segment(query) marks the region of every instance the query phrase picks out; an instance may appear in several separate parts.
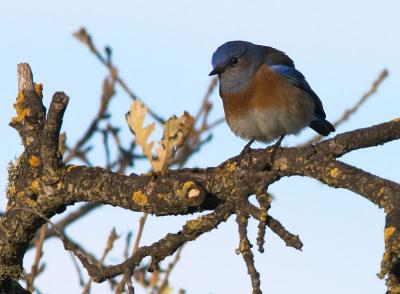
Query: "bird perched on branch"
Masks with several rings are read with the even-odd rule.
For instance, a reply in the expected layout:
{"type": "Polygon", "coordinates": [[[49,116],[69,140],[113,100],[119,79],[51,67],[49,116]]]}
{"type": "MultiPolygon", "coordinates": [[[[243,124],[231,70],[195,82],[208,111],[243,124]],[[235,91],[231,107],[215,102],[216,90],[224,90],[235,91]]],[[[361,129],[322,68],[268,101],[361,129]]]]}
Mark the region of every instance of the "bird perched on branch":
{"type": "Polygon", "coordinates": [[[321,135],[326,136],[335,131],[333,125],[325,119],[326,117],[321,100],[310,87],[302,73],[296,69],[293,61],[283,52],[271,47],[259,45],[243,41],[230,41],[217,48],[212,57],[212,63],[213,69],[209,75],[218,75],[219,81],[219,92],[223,102],[226,121],[233,132],[240,137],[250,141],[245,148],[249,148],[254,140],[267,143],[277,139],[278,146],[286,134],[296,134],[306,126],[311,128],[321,135]]]}

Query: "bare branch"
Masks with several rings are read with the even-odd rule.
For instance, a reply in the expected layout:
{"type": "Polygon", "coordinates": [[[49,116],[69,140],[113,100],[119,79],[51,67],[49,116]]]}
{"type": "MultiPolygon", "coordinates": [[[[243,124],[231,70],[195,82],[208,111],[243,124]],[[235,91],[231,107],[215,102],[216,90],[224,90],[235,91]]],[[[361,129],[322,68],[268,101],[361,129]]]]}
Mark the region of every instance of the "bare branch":
{"type": "Polygon", "coordinates": [[[260,288],[260,275],[255,267],[254,260],[254,256],[251,250],[252,246],[247,236],[248,214],[243,214],[240,210],[236,212],[237,216],[236,220],[238,224],[240,240],[239,247],[237,252],[242,255],[246,265],[249,274],[251,278],[252,287],[253,289],[252,294],[261,294],[262,292],[260,288]]]}
{"type": "MultiPolygon", "coordinates": [[[[300,250],[302,244],[297,236],[292,235],[277,221],[267,214],[270,202],[264,199],[268,186],[284,177],[296,175],[311,177],[332,187],[338,187],[353,191],[386,210],[385,248],[380,277],[386,277],[389,292],[394,292],[400,285],[400,246],[400,215],[400,184],[379,177],[337,160],[341,156],[357,149],[369,147],[400,139],[400,121],[396,120],[338,135],[331,139],[312,145],[293,148],[281,148],[272,153],[273,147],[248,151],[227,160],[216,167],[166,170],[167,162],[163,162],[161,171],[140,175],[132,174],[128,176],[98,167],[64,166],[59,157],[59,130],[62,123],[62,113],[66,106],[66,96],[55,96],[46,121],[40,86],[32,90],[33,81],[19,83],[28,86],[19,93],[15,107],[17,115],[10,124],[18,131],[26,150],[10,168],[9,184],[7,190],[8,202],[7,209],[0,219],[0,288],[22,291],[16,282],[22,275],[22,263],[25,252],[38,229],[47,221],[63,242],[65,249],[72,251],[96,283],[123,274],[130,277],[145,257],[151,257],[150,270],[158,269],[158,264],[168,256],[175,253],[182,245],[215,228],[233,214],[237,215],[240,240],[240,249],[252,281],[253,293],[261,293],[259,275],[254,266],[254,260],[247,234],[247,223],[250,214],[260,220],[258,242],[261,251],[263,246],[265,226],[269,227],[289,245],[300,250]],[[77,244],[68,238],[48,219],[65,210],[67,206],[83,201],[95,204],[108,204],[136,211],[164,215],[187,214],[212,210],[212,212],[187,222],[179,232],[170,234],[149,246],[142,246],[128,259],[118,265],[104,266],[77,244]],[[256,193],[261,209],[249,204],[247,199],[256,193]]],[[[206,102],[199,131],[206,129],[209,106],[206,102]]],[[[20,65],[25,68],[23,80],[29,79],[29,65],[20,65]]],[[[133,291],[133,285],[128,281],[128,290],[133,291]]],[[[110,53],[104,61],[110,64],[110,53]]],[[[62,223],[71,223],[74,218],[62,223]]],[[[166,142],[164,147],[169,150],[166,142]]]]}
{"type": "MultiPolygon", "coordinates": [[[[112,250],[114,243],[118,238],[118,236],[116,233],[115,229],[114,227],[111,231],[107,241],[106,246],[100,259],[97,264],[99,266],[103,265],[104,262],[106,257],[111,250],[112,250]]],[[[82,293],[85,294],[90,293],[91,283],[92,283],[92,279],[90,278],[88,282],[86,284],[84,288],[82,293]]]]}
{"type": "Polygon", "coordinates": [[[43,225],[41,229],[39,231],[39,237],[36,242],[36,252],[35,256],[34,261],[31,268],[31,273],[26,276],[27,290],[31,292],[35,291],[34,286],[34,281],[38,273],[39,265],[40,260],[43,255],[43,244],[44,242],[47,229],[47,225],[43,225]]]}
{"type": "MultiPolygon", "coordinates": [[[[148,215],[148,213],[144,213],[140,219],[139,222],[139,226],[135,241],[131,256],[134,256],[137,252],[139,248],[139,244],[141,239],[145,223],[147,219],[148,215]]],[[[118,284],[116,288],[116,294],[122,293],[124,289],[125,285],[130,278],[131,277],[125,274],[124,275],[118,284]]]]}
{"type": "Polygon", "coordinates": [[[162,281],[158,291],[158,293],[162,294],[165,291],[169,284],[169,277],[172,271],[178,262],[180,258],[182,249],[183,249],[184,245],[182,245],[177,251],[173,260],[168,266],[168,267],[165,273],[163,281],[162,281]]]}
{"type": "MultiPolygon", "coordinates": [[[[86,45],[89,49],[98,59],[101,63],[107,67],[113,77],[115,77],[116,82],[120,85],[125,92],[129,95],[132,100],[138,100],[138,98],[118,74],[116,67],[112,64],[110,59],[103,57],[98,49],[94,45],[92,40],[92,36],[87,32],[85,28],[80,28],[80,30],[74,33],[74,36],[80,41],[86,45]]],[[[166,121],[154,112],[154,111],[149,108],[149,114],[158,122],[162,124],[166,121]]]]}
{"type": "MultiPolygon", "coordinates": [[[[277,220],[271,216],[269,214],[267,217],[266,225],[278,236],[285,242],[286,246],[291,247],[298,250],[301,250],[303,245],[298,235],[295,235],[286,230],[284,226],[277,220]]],[[[247,203],[247,207],[249,214],[253,217],[258,220],[261,220],[262,213],[261,210],[256,207],[250,203],[247,203]]]]}

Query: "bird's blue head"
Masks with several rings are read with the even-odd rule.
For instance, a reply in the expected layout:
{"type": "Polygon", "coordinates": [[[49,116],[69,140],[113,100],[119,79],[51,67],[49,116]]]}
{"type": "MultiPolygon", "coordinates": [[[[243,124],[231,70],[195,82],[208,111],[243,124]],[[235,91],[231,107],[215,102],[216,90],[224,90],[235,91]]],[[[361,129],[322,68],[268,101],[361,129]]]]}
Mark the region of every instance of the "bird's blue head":
{"type": "Polygon", "coordinates": [[[244,41],[229,41],[217,48],[212,57],[212,63],[213,69],[209,75],[215,75],[217,74],[220,80],[220,84],[221,90],[233,93],[240,91],[244,88],[251,79],[263,61],[265,56],[265,47],[244,41]]]}

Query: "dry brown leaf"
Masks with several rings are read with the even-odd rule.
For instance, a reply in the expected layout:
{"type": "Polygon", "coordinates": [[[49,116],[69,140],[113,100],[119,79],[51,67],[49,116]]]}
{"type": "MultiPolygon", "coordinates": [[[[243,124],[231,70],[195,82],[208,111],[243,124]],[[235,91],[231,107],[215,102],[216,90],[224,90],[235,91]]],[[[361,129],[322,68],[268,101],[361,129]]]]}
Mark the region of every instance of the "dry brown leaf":
{"type": "Polygon", "coordinates": [[[145,127],[143,126],[144,120],[148,110],[144,104],[139,101],[134,101],[131,106],[130,111],[127,113],[126,118],[131,131],[135,134],[137,143],[142,149],[144,154],[150,162],[154,171],[158,172],[166,169],[170,161],[174,156],[177,150],[183,145],[184,141],[191,130],[194,122],[193,116],[186,112],[179,118],[175,116],[168,119],[164,126],[163,138],[158,142],[158,146],[155,151],[157,157],[153,158],[152,151],[154,145],[154,141],[147,143],[149,137],[155,128],[155,122],[145,127]]]}
{"type": "Polygon", "coordinates": [[[159,147],[156,148],[156,153],[157,157],[153,159],[152,166],[155,171],[161,171],[165,169],[170,161],[174,156],[176,151],[181,147],[192,128],[194,120],[192,116],[189,113],[185,112],[179,119],[175,116],[172,117],[165,123],[164,128],[163,138],[159,143],[159,147]]]}
{"type": "Polygon", "coordinates": [[[151,123],[151,124],[145,127],[143,125],[146,114],[148,110],[146,106],[142,103],[137,100],[131,104],[130,111],[127,113],[126,118],[128,124],[131,130],[136,137],[136,143],[141,147],[144,154],[148,159],[151,163],[153,161],[152,154],[152,150],[154,142],[147,143],[149,137],[155,128],[155,123],[151,123]]]}

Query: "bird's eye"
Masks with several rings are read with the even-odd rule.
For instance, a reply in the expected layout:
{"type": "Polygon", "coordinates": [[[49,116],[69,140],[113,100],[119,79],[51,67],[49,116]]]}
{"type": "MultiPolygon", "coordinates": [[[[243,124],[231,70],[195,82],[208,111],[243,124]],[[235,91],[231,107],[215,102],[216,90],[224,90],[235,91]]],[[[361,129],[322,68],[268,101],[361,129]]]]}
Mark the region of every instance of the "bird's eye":
{"type": "Polygon", "coordinates": [[[231,64],[237,64],[239,62],[239,58],[237,57],[232,57],[231,62],[231,64]]]}

